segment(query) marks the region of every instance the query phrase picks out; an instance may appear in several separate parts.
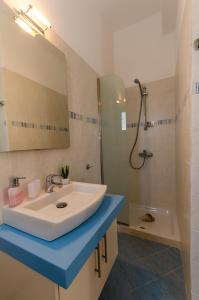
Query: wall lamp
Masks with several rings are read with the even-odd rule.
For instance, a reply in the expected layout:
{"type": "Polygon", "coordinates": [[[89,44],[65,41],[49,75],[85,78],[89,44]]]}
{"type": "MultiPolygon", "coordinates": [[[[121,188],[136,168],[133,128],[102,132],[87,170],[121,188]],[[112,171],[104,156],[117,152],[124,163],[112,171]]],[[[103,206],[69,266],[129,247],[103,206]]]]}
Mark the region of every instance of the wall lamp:
{"type": "Polygon", "coordinates": [[[24,30],[28,33],[35,37],[37,34],[44,35],[46,30],[51,27],[51,25],[49,21],[42,15],[40,11],[37,10],[34,6],[30,5],[28,5],[28,7],[22,10],[17,11],[17,15],[15,17],[15,22],[24,30]]]}
{"type": "Polygon", "coordinates": [[[126,102],[126,98],[122,98],[120,95],[116,100],[117,105],[118,104],[125,103],[126,102]]]}

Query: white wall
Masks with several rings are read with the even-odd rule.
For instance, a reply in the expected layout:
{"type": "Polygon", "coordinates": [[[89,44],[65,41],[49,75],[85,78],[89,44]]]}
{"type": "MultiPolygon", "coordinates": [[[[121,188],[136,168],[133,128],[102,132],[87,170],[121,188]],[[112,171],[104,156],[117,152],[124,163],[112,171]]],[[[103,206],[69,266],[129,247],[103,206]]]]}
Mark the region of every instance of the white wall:
{"type": "Polygon", "coordinates": [[[32,3],[34,5],[48,18],[52,25],[53,30],[62,37],[65,42],[74,50],[98,73],[103,74],[112,71],[112,52],[111,38],[110,34],[102,21],[97,1],[89,0],[80,1],[78,0],[36,0],[28,1],[30,0],[3,0],[10,6],[18,9],[22,8],[26,4],[32,3]]]}
{"type": "MultiPolygon", "coordinates": [[[[193,27],[192,0],[179,0],[178,7],[177,30],[176,29],[177,53],[176,82],[176,163],[176,171],[177,209],[181,240],[181,247],[188,298],[193,300],[199,299],[198,282],[199,275],[198,271],[199,265],[198,254],[198,240],[199,234],[197,234],[197,227],[191,227],[191,223],[197,225],[198,221],[198,166],[198,150],[197,146],[198,142],[198,132],[199,128],[198,123],[198,95],[192,96],[192,78],[194,65],[193,64],[192,37],[193,27]],[[192,204],[194,209],[192,213],[191,208],[192,204]],[[192,242],[193,249],[191,249],[191,240],[192,242]],[[191,298],[191,287],[193,294],[191,298]],[[197,178],[193,178],[195,174],[197,178]],[[191,232],[193,228],[195,231],[191,232]],[[191,261],[192,256],[193,262],[191,261]],[[193,272],[191,273],[191,268],[193,272]]],[[[197,12],[195,17],[198,18],[197,12]]]]}
{"type": "Polygon", "coordinates": [[[175,40],[176,37],[175,32],[163,35],[162,30],[162,20],[161,13],[157,13],[145,19],[144,20],[121,31],[114,33],[113,44],[114,42],[114,59],[115,73],[121,76],[125,82],[126,87],[131,87],[134,78],[139,78],[144,82],[149,82],[165,78],[174,76],[175,72],[176,59],[175,40]]]}
{"type": "MultiPolygon", "coordinates": [[[[199,217],[198,219],[199,211],[199,187],[198,183],[199,173],[199,160],[198,156],[199,150],[199,94],[193,90],[192,101],[192,118],[191,116],[192,126],[191,130],[192,136],[192,143],[190,147],[192,151],[191,156],[191,194],[191,224],[190,222],[191,228],[191,272],[192,294],[192,299],[195,300],[199,299],[199,257],[198,253],[199,245],[199,217]]],[[[199,4],[198,0],[192,0],[192,43],[189,44],[192,50],[192,75],[193,87],[199,80],[199,51],[193,47],[194,41],[199,38],[199,22],[198,18],[199,12],[199,4]]]]}
{"type": "MultiPolygon", "coordinates": [[[[184,9],[186,4],[186,0],[178,0],[177,18],[176,23],[176,32],[179,33],[179,31],[180,31],[183,20],[184,13],[184,9]]],[[[178,37],[179,39],[179,36],[178,37]]]]}

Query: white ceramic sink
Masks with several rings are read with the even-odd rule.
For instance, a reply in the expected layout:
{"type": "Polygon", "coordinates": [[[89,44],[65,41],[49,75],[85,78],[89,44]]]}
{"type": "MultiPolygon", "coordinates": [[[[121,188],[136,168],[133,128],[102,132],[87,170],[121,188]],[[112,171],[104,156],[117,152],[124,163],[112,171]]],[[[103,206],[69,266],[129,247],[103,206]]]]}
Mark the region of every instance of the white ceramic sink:
{"type": "Polygon", "coordinates": [[[34,200],[27,200],[15,208],[10,208],[6,205],[3,209],[3,222],[23,231],[49,241],[51,241],[69,232],[82,223],[96,212],[102,201],[107,188],[105,185],[91,184],[87,183],[71,182],[70,184],[49,194],[46,193],[34,200]],[[57,208],[60,206],[66,206],[62,208],[57,208]]]}

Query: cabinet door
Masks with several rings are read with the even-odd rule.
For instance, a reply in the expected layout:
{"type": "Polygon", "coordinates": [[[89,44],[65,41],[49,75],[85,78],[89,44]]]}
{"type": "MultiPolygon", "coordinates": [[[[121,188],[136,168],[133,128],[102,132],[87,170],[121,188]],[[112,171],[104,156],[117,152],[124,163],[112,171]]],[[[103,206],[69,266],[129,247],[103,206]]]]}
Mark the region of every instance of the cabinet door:
{"type": "Polygon", "coordinates": [[[0,253],[0,263],[1,271],[0,282],[1,280],[0,289],[0,299],[3,300],[58,300],[58,294],[57,285],[43,276],[9,256],[1,252],[0,253]]]}
{"type": "Polygon", "coordinates": [[[113,264],[116,258],[118,250],[117,241],[117,226],[115,221],[111,226],[107,232],[107,257],[108,259],[106,264],[103,256],[105,248],[103,239],[99,244],[99,248],[100,252],[94,251],[91,255],[86,263],[71,285],[68,290],[59,287],[60,300],[75,300],[79,299],[84,300],[96,300],[99,298],[100,294],[109,274],[113,264]],[[101,277],[99,277],[99,273],[95,271],[100,268],[101,272],[101,277]]]}

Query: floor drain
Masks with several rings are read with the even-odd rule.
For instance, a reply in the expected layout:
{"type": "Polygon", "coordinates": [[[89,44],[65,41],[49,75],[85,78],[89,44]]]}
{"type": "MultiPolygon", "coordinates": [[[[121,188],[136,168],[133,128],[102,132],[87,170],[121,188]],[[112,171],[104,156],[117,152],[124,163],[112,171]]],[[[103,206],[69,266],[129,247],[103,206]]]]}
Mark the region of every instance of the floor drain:
{"type": "Polygon", "coordinates": [[[145,215],[141,217],[141,220],[145,222],[154,222],[155,221],[155,217],[151,214],[150,213],[146,213],[145,215]]]}
{"type": "Polygon", "coordinates": [[[56,206],[56,207],[60,209],[60,208],[64,208],[67,207],[67,203],[65,202],[59,202],[61,203],[57,203],[56,206]]]}
{"type": "Polygon", "coordinates": [[[143,226],[138,227],[141,229],[145,229],[143,230],[147,229],[143,226]]]}

